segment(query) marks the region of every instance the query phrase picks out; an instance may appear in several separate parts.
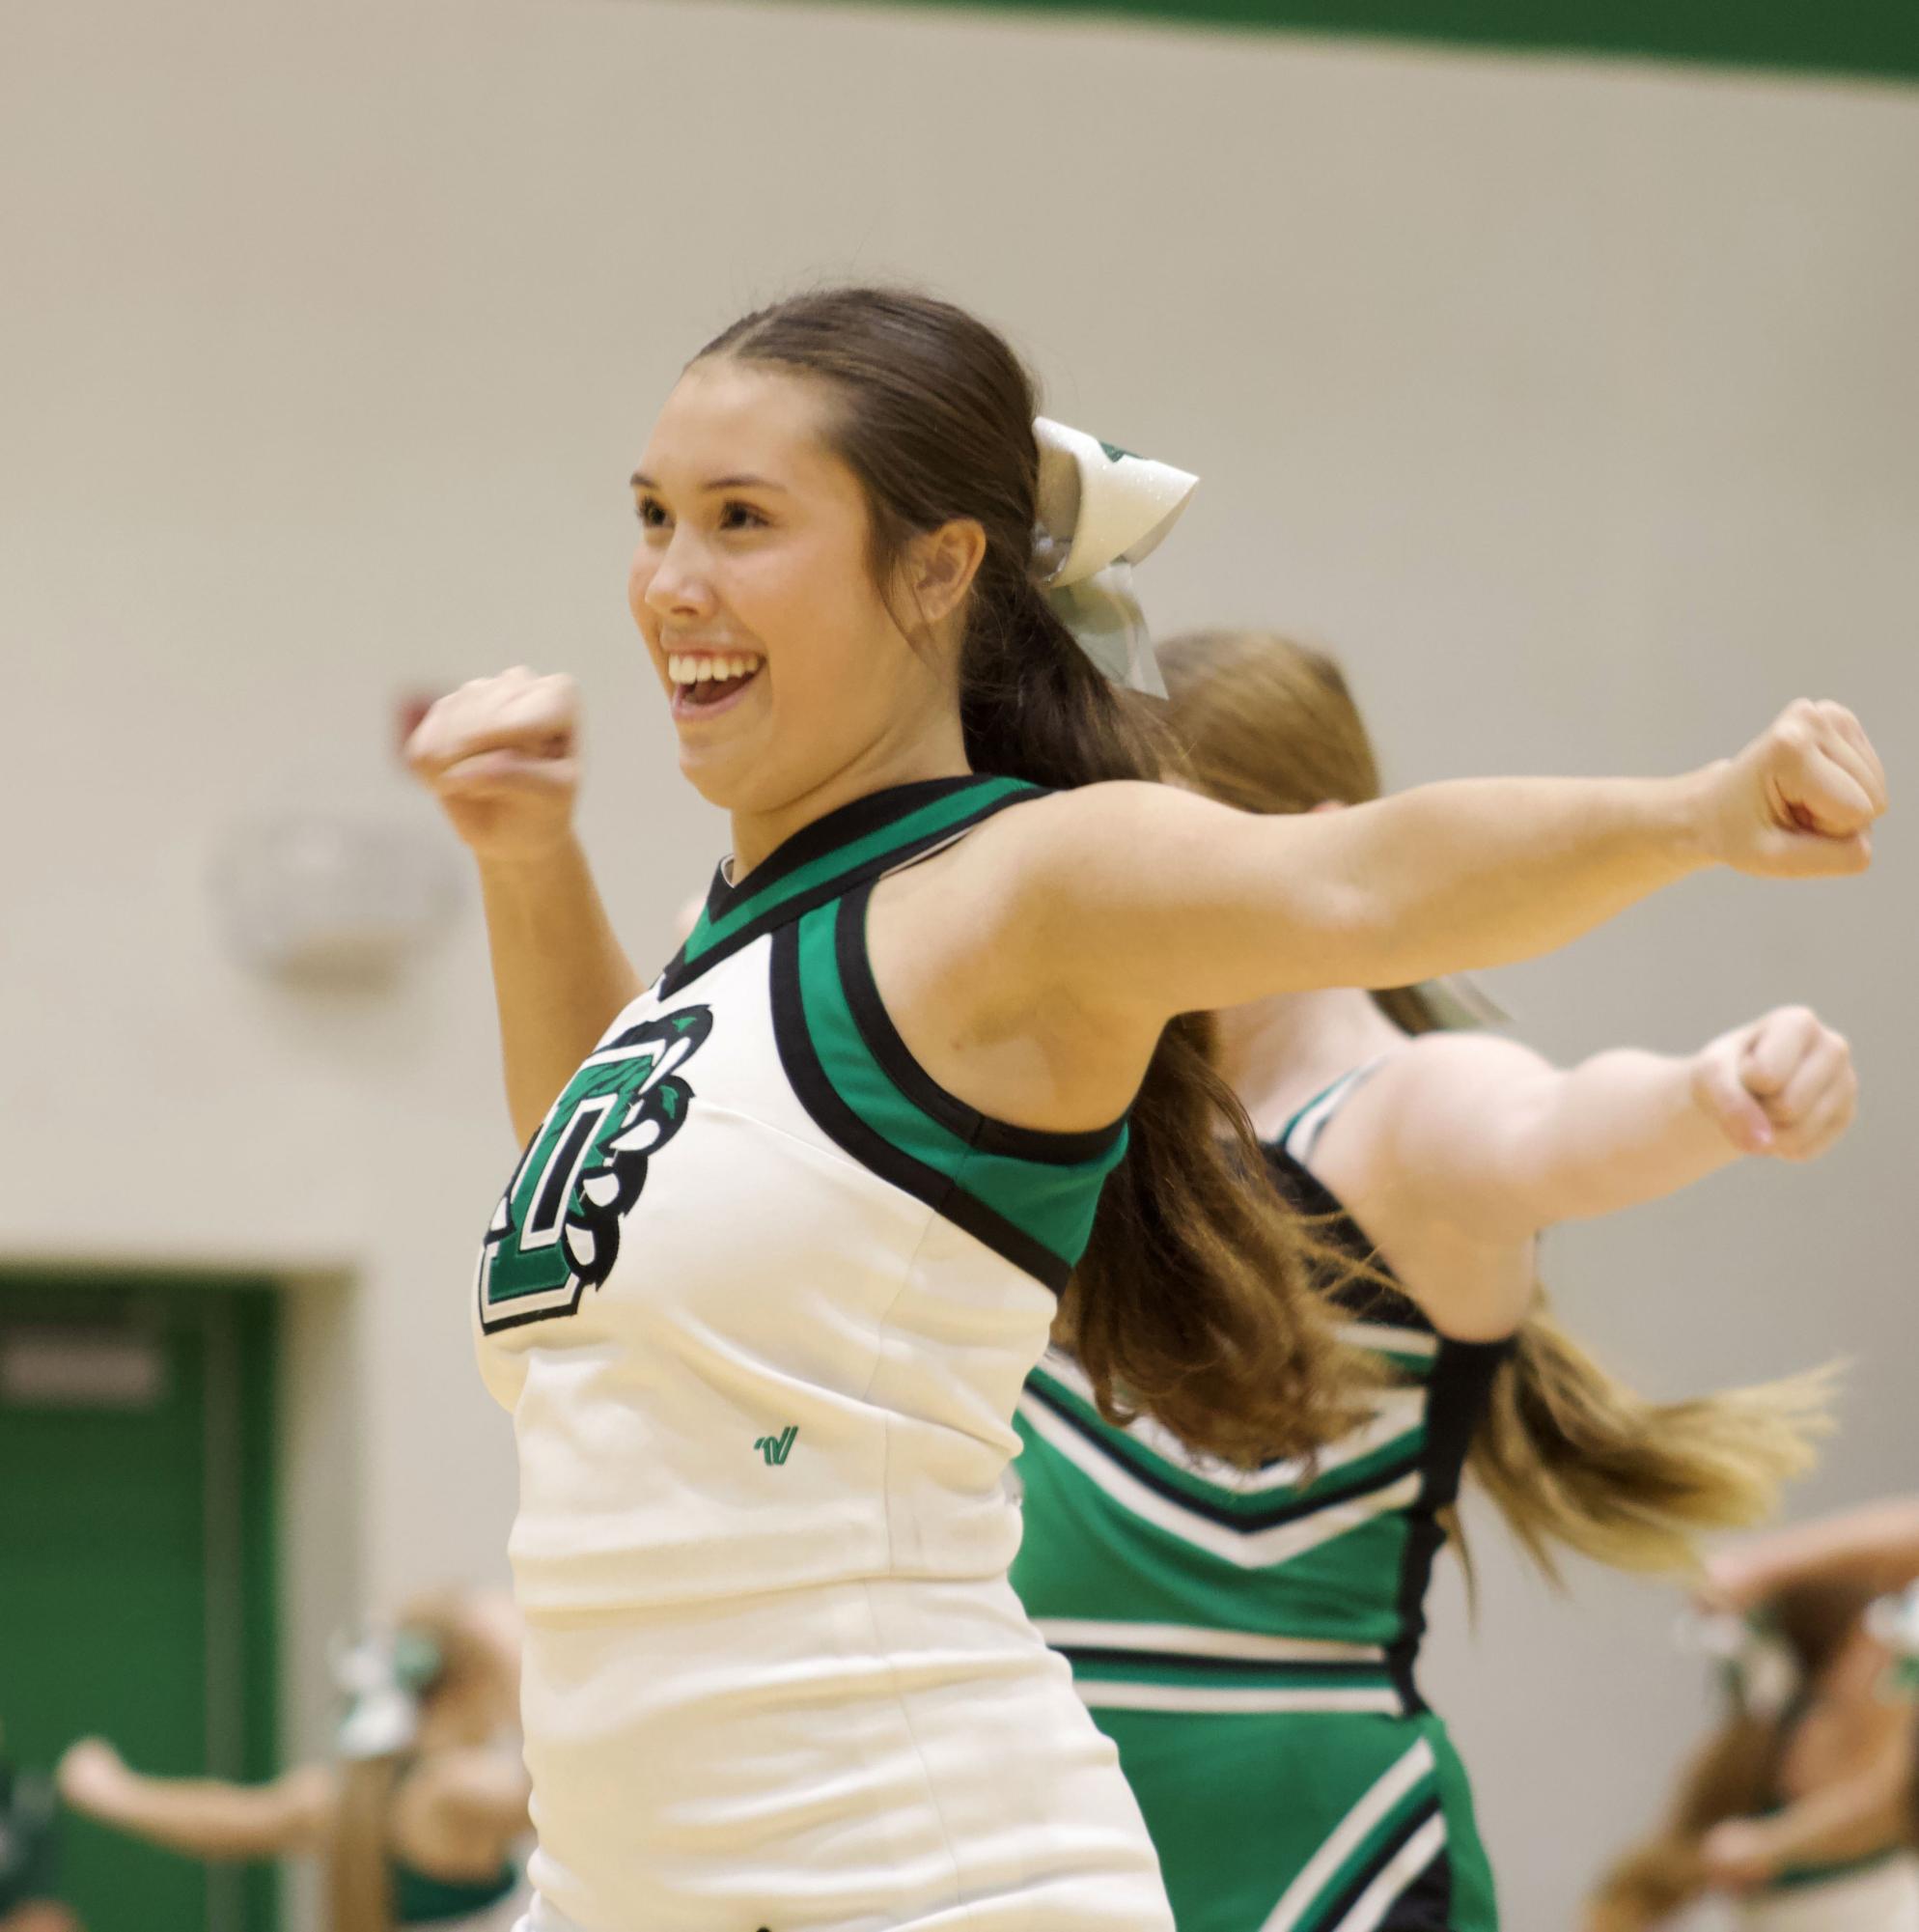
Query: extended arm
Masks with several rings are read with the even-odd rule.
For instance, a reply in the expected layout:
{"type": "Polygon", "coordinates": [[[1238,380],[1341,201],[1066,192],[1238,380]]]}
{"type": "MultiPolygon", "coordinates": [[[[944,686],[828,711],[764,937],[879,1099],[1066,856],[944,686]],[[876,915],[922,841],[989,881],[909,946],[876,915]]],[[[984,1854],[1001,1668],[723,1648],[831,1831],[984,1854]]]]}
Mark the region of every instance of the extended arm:
{"type": "Polygon", "coordinates": [[[1066,795],[1032,813],[1025,853],[1015,851],[1026,960],[1089,1006],[1159,1017],[1327,986],[1398,986],[1450,971],[1523,959],[1561,945],[1687,873],[1715,862],[1778,877],[1859,872],[1869,860],[1869,826],[1884,806],[1883,772],[1862,730],[1841,706],[1796,704],[1736,759],[1670,780],[1490,779],[1436,784],[1338,813],[1266,817],[1244,814],[1168,787],[1116,784],[1066,795]]]}
{"type": "Polygon", "coordinates": [[[1426,1211],[1499,1243],[1521,1239],[1562,1220],[1597,1217],[1683,1190],[1747,1153],[1800,1161],[1817,1157],[1838,1140],[1851,1119],[1858,1087],[1846,1042],[1804,1008],[1783,1008],[1719,1037],[1689,1056],[1670,1056],[1630,1049],[1606,1051],[1561,1070],[1521,1045],[1484,1035],[1436,1036],[1394,1056],[1351,1104],[1343,1146],[1349,1162],[1358,1134],[1368,1166],[1389,1177],[1380,1183],[1427,1204],[1426,1211]]]}
{"type": "Polygon", "coordinates": [[[1733,1609],[1749,1609],[1792,1586],[1812,1582],[1849,1583],[1873,1592],[1891,1592],[1919,1579],[1919,1498],[1891,1498],[1747,1541],[1716,1554],[1709,1567],[1707,1594],[1733,1609]]]}
{"type": "Polygon", "coordinates": [[[263,1785],[241,1785],[216,1779],[149,1778],[131,1771],[105,1743],[91,1739],[71,1747],[58,1770],[61,1794],[70,1805],[109,1826],[187,1856],[209,1861],[255,1859],[315,1849],[323,1842],[333,1815],[334,1790],[331,1775],[322,1767],[303,1767],[263,1785]]]}

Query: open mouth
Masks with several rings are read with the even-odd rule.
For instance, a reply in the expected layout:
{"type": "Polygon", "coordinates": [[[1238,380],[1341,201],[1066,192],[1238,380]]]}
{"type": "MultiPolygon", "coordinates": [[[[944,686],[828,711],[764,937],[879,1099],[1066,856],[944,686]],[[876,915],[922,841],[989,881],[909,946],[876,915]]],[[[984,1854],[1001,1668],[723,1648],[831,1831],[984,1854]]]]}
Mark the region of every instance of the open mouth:
{"type": "Polygon", "coordinates": [[[694,713],[709,714],[737,699],[762,672],[765,659],[755,654],[668,654],[667,668],[674,687],[673,708],[676,714],[694,713]]]}

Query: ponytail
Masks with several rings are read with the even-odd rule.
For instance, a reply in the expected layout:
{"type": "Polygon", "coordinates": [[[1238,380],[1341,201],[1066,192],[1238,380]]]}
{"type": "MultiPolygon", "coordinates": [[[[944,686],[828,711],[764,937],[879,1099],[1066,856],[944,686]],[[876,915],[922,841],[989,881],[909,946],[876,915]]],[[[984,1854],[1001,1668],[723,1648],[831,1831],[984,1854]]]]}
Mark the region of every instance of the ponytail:
{"type": "Polygon", "coordinates": [[[1558,1545],[1615,1567],[1639,1572],[1690,1572],[1698,1566],[1697,1539],[1707,1531],[1750,1526],[1775,1511],[1782,1484],[1812,1467],[1815,1442],[1829,1432],[1836,1370],[1830,1366],[1772,1382],[1667,1404],[1651,1403],[1615,1380],[1552,1317],[1542,1290],[1493,1385],[1488,1409],[1474,1438],[1467,1470],[1495,1504],[1523,1549],[1549,1580],[1559,1582],[1558,1545]]]}
{"type": "MultiPolygon", "coordinates": [[[[1061,1301],[1055,1339],[1074,1352],[1107,1419],[1120,1425],[1145,1411],[1196,1449],[1245,1464],[1311,1452],[1353,1425],[1374,1372],[1368,1359],[1338,1340],[1335,1310],[1315,1283],[1333,1257],[1268,1188],[1247,1184],[1265,1165],[1242,1104],[1213,1067],[1210,1016],[1188,1013],[1163,1031],[1130,1112],[1128,1156],[1108,1181],[1086,1252],[1061,1301]]],[[[1170,756],[1163,722],[1144,700],[1114,686],[1088,659],[1022,569],[997,559],[977,583],[961,662],[962,720],[971,766],[1054,787],[1160,776],[1170,756]]]]}
{"type": "Polygon", "coordinates": [[[341,1785],[328,1865],[328,1932],[392,1932],[394,1921],[388,1838],[389,1816],[399,1765],[395,1756],[349,1760],[341,1766],[341,1785]]]}

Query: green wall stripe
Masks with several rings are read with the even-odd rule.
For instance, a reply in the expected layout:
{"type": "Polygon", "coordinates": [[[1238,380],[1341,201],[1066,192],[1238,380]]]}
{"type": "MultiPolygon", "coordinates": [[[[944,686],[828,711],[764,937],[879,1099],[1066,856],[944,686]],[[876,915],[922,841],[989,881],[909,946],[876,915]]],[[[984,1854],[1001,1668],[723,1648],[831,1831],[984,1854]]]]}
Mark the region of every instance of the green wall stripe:
{"type": "Polygon", "coordinates": [[[1704,63],[1721,66],[1864,75],[1907,81],[1919,78],[1919,6],[1912,0],[1465,0],[1450,7],[1435,0],[908,0],[910,4],[1115,19],[1149,19],[1183,25],[1398,40],[1516,51],[1704,63]]]}

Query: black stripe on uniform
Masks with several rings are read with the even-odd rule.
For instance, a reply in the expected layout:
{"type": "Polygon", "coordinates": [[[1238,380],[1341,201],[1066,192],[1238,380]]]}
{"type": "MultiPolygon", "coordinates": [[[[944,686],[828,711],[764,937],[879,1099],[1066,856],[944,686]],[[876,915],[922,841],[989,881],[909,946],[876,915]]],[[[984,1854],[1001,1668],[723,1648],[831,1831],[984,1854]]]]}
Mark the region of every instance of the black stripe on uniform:
{"type": "Polygon", "coordinates": [[[835,1143],[870,1171],[920,1200],[1059,1295],[1072,1273],[1068,1263],[943,1173],[893,1145],[850,1108],[832,1085],[819,1058],[806,1024],[800,981],[798,930],[789,922],[775,929],[770,970],[771,1007],[776,1042],[786,1076],[809,1115],[835,1143]]]}
{"type": "MultiPolygon", "coordinates": [[[[873,880],[940,847],[1012,804],[1022,802],[1034,794],[1015,794],[987,803],[944,827],[874,855],[859,864],[768,909],[690,961],[683,945],[661,973],[658,990],[662,998],[672,997],[701,974],[773,931],[834,900],[858,883],[873,880]]],[[[784,846],[765,865],[772,866],[786,851],[784,846]]],[[[751,898],[753,893],[734,893],[735,898],[751,898]]],[[[886,823],[895,815],[889,812],[880,821],[886,823]]],[[[891,800],[893,793],[876,796],[891,800]]],[[[783,865],[783,873],[796,868],[783,865]]]]}
{"type": "Polygon", "coordinates": [[[983,1114],[934,1081],[909,1051],[887,1013],[873,972],[865,939],[868,908],[876,880],[870,880],[846,895],[837,913],[834,938],[836,958],[848,1001],[866,1046],[891,1079],[917,1107],[970,1146],[988,1153],[1044,1164],[1078,1165],[1110,1151],[1125,1127],[1124,1118],[1104,1128],[1079,1133],[1056,1133],[1020,1128],[983,1114]]]}
{"type": "MultiPolygon", "coordinates": [[[[1419,1873],[1377,1923],[1377,1932],[1449,1932],[1451,1890],[1450,1844],[1442,1842],[1432,1862],[1419,1873]]],[[[1340,1892],[1329,1910],[1313,1919],[1314,1932],[1337,1932],[1366,1890],[1415,1835],[1443,1810],[1436,1795],[1417,1807],[1340,1892]]]]}

